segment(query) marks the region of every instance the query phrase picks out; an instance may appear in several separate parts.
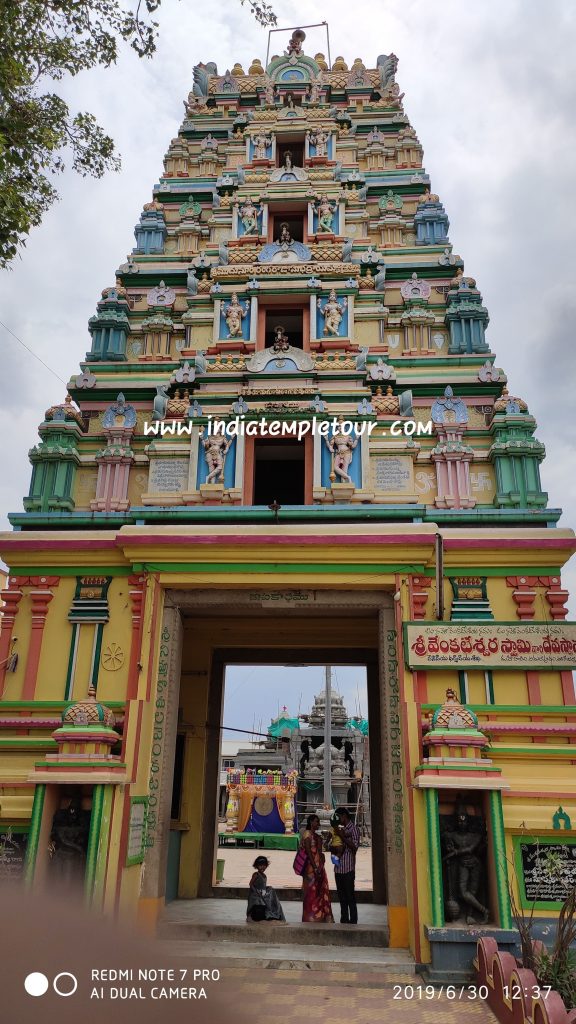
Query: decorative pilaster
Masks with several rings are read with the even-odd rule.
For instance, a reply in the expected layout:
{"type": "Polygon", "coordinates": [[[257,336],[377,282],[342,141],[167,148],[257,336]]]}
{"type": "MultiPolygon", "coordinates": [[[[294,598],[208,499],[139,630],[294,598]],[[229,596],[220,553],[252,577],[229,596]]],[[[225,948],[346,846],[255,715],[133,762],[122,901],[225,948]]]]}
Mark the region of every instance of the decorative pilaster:
{"type": "Polygon", "coordinates": [[[567,618],[568,612],[566,605],[569,597],[569,592],[562,588],[560,577],[550,577],[548,578],[541,578],[541,582],[548,587],[545,594],[550,610],[550,615],[554,621],[561,621],[567,618]]]}
{"type": "Polygon", "coordinates": [[[29,833],[25,856],[24,871],[23,876],[26,885],[30,886],[33,882],[36,864],[42,821],[46,789],[46,784],[39,783],[35,786],[29,833]]]}
{"type": "Polygon", "coordinates": [[[499,924],[501,928],[509,929],[513,927],[508,884],[508,875],[505,836],[502,806],[502,796],[500,791],[494,790],[489,793],[489,802],[493,852],[496,876],[495,880],[498,905],[499,924]]]}
{"type": "Polygon", "coordinates": [[[31,635],[27,655],[27,659],[22,694],[22,700],[29,700],[33,699],[36,687],[38,670],[44,629],[49,605],[53,598],[52,592],[47,589],[29,591],[32,604],[31,613],[31,635]]]}
{"type": "Polygon", "coordinates": [[[146,578],[141,575],[134,575],[127,578],[130,587],[129,594],[132,611],[131,617],[132,621],[132,626],[130,650],[130,659],[128,672],[127,699],[131,700],[136,698],[138,689],[139,663],[141,648],[144,602],[146,590],[146,578]]]}
{"type": "Polygon", "coordinates": [[[96,459],[98,466],[98,474],[95,499],[90,502],[91,509],[97,511],[125,511],[129,509],[128,492],[129,472],[134,460],[134,453],[130,447],[130,443],[136,423],[136,413],[133,406],[126,404],[123,393],[119,393],[116,403],[108,407],[103,417],[103,431],[107,442],[106,447],[98,452],[96,459]]]}
{"type": "Polygon", "coordinates": [[[535,613],[535,609],[534,605],[536,597],[535,585],[538,581],[538,577],[507,577],[506,582],[508,587],[514,587],[512,596],[516,607],[517,618],[523,621],[528,621],[534,618],[535,613]]]}
{"type": "Polygon", "coordinates": [[[22,591],[19,587],[16,579],[11,578],[7,587],[2,593],[1,597],[3,604],[1,611],[0,646],[0,694],[4,689],[4,682],[11,651],[13,630],[21,599],[23,595],[22,591]]]}
{"type": "Polygon", "coordinates": [[[427,603],[429,596],[429,590],[433,581],[430,578],[410,576],[409,583],[410,618],[414,621],[426,618],[427,603]]]}
{"type": "Polygon", "coordinates": [[[431,414],[434,428],[438,441],[431,454],[436,469],[437,485],[437,496],[434,504],[440,508],[473,508],[476,502],[471,493],[470,466],[474,453],[474,449],[464,444],[462,439],[467,427],[468,411],[464,401],[454,396],[452,388],[447,386],[443,398],[437,399],[433,405],[431,414]]]}
{"type": "Polygon", "coordinates": [[[443,927],[445,923],[443,897],[441,847],[438,806],[438,790],[430,788],[425,791],[428,846],[428,862],[430,882],[431,909],[432,925],[436,927],[443,927]]]}

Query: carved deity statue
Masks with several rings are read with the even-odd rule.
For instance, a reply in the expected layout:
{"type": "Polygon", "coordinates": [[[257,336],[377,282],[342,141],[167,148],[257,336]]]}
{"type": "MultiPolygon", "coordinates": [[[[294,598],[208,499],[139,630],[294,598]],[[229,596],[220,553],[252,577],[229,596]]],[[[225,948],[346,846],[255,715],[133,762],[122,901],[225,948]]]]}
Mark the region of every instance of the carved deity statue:
{"type": "MultiPolygon", "coordinates": [[[[349,774],[346,762],[344,745],[340,749],[331,744],[330,755],[331,774],[334,776],[345,776],[349,774]]],[[[323,741],[320,745],[309,750],[309,763],[306,770],[307,774],[322,774],[324,770],[325,744],[323,741]]]]}
{"type": "Polygon", "coordinates": [[[248,197],[241,206],[239,212],[239,216],[246,235],[258,235],[258,219],[261,207],[255,205],[251,197],[248,197]]]}
{"type": "Polygon", "coordinates": [[[274,105],[275,101],[275,95],[276,87],[270,76],[266,75],[265,78],[265,85],[264,98],[266,105],[274,105]]]}
{"type": "Polygon", "coordinates": [[[223,482],[226,457],[232,443],[232,438],[227,438],[220,435],[210,435],[205,438],[201,437],[201,442],[205,452],[205,456],[209,471],[206,477],[205,484],[218,483],[223,482]]]}
{"type": "Polygon", "coordinates": [[[303,181],[308,180],[308,176],[305,170],[294,165],[292,159],[292,155],[291,151],[286,151],[283,162],[281,166],[272,171],[270,178],[270,182],[299,181],[303,181]]]}
{"type": "Polygon", "coordinates": [[[307,97],[307,101],[313,104],[319,103],[321,96],[321,92],[325,81],[325,77],[321,68],[319,73],[311,83],[307,97]]]}
{"type": "Polygon", "coordinates": [[[327,157],[327,152],[328,142],[330,137],[329,133],[321,127],[309,133],[309,143],[317,149],[315,155],[318,157],[327,157]]]}
{"type": "Polygon", "coordinates": [[[331,204],[326,196],[321,196],[316,207],[316,211],[318,218],[318,229],[323,232],[332,232],[333,221],[336,210],[336,204],[331,204]]]}
{"type": "Polygon", "coordinates": [[[286,334],[283,326],[279,325],[274,328],[274,341],[272,347],[276,352],[285,352],[290,348],[288,335],[286,334]]]}
{"type": "Polygon", "coordinates": [[[82,809],[80,796],[74,796],[71,801],[68,808],[57,810],[53,818],[50,839],[50,849],[52,867],[55,874],[61,882],[69,884],[82,881],[84,873],[91,817],[90,812],[82,809]]]}
{"type": "Polygon", "coordinates": [[[332,289],[328,299],[324,306],[322,306],[322,301],[319,297],[316,303],[325,323],[323,333],[325,336],[330,335],[335,336],[339,336],[339,330],[347,304],[347,299],[345,296],[340,303],[336,296],[335,289],[332,289]]]}
{"type": "Polygon", "coordinates": [[[340,478],[340,482],[352,483],[348,470],[353,458],[353,453],[358,444],[358,438],[353,439],[350,435],[345,435],[342,431],[341,424],[334,432],[332,437],[325,437],[327,446],[333,458],[333,474],[340,478]]]}
{"type": "Polygon", "coordinates": [[[302,54],[302,44],[306,36],[305,31],[298,29],[293,32],[292,36],[287,45],[287,55],[290,56],[294,55],[296,56],[302,54]]]}
{"type": "Polygon", "coordinates": [[[244,308],[238,298],[237,293],[233,291],[230,303],[224,307],[224,316],[228,329],[228,339],[242,336],[242,321],[247,314],[248,310],[248,302],[244,308]]]}
{"type": "Polygon", "coordinates": [[[467,924],[487,923],[490,911],[480,901],[478,897],[484,878],[484,859],[481,855],[484,841],[483,829],[473,828],[473,820],[464,807],[459,805],[456,812],[455,827],[451,826],[442,830],[443,860],[446,867],[446,874],[448,882],[448,906],[455,913],[457,908],[465,911],[467,924]],[[479,917],[475,916],[474,910],[479,917]]]}
{"type": "Polygon", "coordinates": [[[276,244],[284,246],[290,246],[293,240],[290,233],[289,226],[288,222],[282,222],[280,225],[280,235],[278,239],[276,244]]]}
{"type": "Polygon", "coordinates": [[[267,159],[268,154],[267,151],[272,144],[272,140],[271,136],[267,135],[263,132],[260,132],[252,137],[252,140],[254,148],[254,158],[259,160],[263,159],[267,159]]]}

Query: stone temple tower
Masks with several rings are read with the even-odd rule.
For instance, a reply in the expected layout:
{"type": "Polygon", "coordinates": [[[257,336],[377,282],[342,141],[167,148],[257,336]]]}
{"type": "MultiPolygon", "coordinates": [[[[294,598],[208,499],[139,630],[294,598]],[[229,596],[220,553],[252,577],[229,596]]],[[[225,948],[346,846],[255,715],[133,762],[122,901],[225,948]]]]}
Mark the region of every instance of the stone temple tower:
{"type": "MultiPolygon", "coordinates": [[[[163,909],[168,884],[182,899],[211,894],[224,671],[227,663],[363,664],[367,667],[375,902],[387,903],[391,945],[410,946],[417,960],[442,973],[457,933],[461,944],[470,921],[509,942],[508,864],[515,859],[519,901],[531,900],[538,887],[533,856],[537,842],[568,856],[573,845],[575,625],[568,622],[561,569],[576,547],[572,532],[556,527],[561,511],[548,508],[538,472],[544,452],[533,417],[491,349],[488,311],[450,236],[448,215],[423,166],[420,141],[406,114],[393,53],[351,63],[306,54],[304,33],[295,33],[282,55],[220,70],[212,63],[197,64],[178,135],[169,142],[161,176],[136,216],[135,246],[111,273],[88,321],[89,341],[63,401],[47,409],[31,454],[31,487],[0,546],[10,570],[0,639],[0,816],[20,851],[12,863],[35,885],[45,884],[54,866],[47,852],[50,838],[60,852],[69,816],[83,815],[83,847],[74,866],[94,906],[154,922],[163,909]],[[467,902],[446,853],[457,859],[461,832],[472,836],[479,861],[467,883],[476,903],[467,902]]],[[[554,922],[560,903],[549,888],[535,911],[539,927],[554,922]]]]}

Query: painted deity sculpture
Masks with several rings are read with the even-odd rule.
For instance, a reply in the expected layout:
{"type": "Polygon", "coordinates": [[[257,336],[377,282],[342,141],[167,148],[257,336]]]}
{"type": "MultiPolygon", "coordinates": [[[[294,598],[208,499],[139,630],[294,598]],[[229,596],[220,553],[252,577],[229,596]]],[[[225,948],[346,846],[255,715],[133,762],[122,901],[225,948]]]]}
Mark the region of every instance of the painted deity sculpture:
{"type": "Polygon", "coordinates": [[[336,205],[330,203],[326,196],[321,196],[316,207],[316,211],[318,218],[318,229],[323,232],[331,233],[334,219],[334,215],[336,211],[336,205]]]}
{"type": "Polygon", "coordinates": [[[319,73],[311,83],[307,97],[307,101],[313,104],[320,102],[322,89],[325,82],[325,78],[322,69],[320,69],[319,73]]]}
{"type": "Polygon", "coordinates": [[[210,435],[205,438],[201,438],[201,442],[205,452],[205,456],[209,471],[206,477],[205,483],[207,484],[223,482],[226,458],[232,442],[231,438],[227,439],[219,435],[210,435]]]}
{"type": "Polygon", "coordinates": [[[309,133],[309,142],[316,150],[315,156],[320,157],[327,157],[328,153],[327,151],[330,134],[320,127],[317,129],[309,133]]]}
{"type": "Polygon", "coordinates": [[[252,137],[254,149],[254,158],[260,160],[267,159],[268,155],[268,149],[272,144],[272,140],[271,136],[267,135],[263,132],[261,132],[252,137]]]}
{"type": "Polygon", "coordinates": [[[334,476],[340,478],[339,482],[353,483],[348,471],[353,458],[353,453],[358,444],[359,439],[343,434],[340,424],[331,437],[326,437],[326,444],[332,456],[333,471],[330,478],[334,476]]]}
{"type": "Polygon", "coordinates": [[[233,291],[230,303],[224,307],[224,316],[228,329],[228,339],[239,337],[242,335],[242,321],[248,313],[248,302],[244,308],[238,298],[237,293],[233,291]]]}
{"type": "Polygon", "coordinates": [[[340,303],[336,296],[335,289],[332,289],[327,302],[322,307],[322,301],[319,297],[317,304],[320,313],[324,319],[324,328],[323,332],[325,336],[331,335],[334,336],[339,336],[339,330],[347,304],[347,299],[345,296],[340,303]]]}
{"type": "Polygon", "coordinates": [[[239,217],[244,229],[245,234],[250,235],[258,235],[258,219],[261,207],[255,205],[251,197],[248,197],[239,209],[239,217]]]}
{"type": "Polygon", "coordinates": [[[305,169],[297,167],[293,164],[291,151],[286,151],[282,165],[274,170],[270,176],[270,182],[299,181],[305,181],[309,179],[305,169]]]}
{"type": "Polygon", "coordinates": [[[272,347],[276,352],[286,352],[290,347],[289,338],[285,331],[284,326],[279,325],[274,328],[274,341],[272,347]]]}

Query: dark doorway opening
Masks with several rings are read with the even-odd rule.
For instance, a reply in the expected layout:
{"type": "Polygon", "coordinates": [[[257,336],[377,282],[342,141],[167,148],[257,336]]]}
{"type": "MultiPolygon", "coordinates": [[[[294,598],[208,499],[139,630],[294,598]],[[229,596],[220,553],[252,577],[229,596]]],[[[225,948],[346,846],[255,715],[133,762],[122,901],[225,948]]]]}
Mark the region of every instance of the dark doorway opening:
{"type": "Polygon", "coordinates": [[[282,242],[282,227],[286,225],[292,241],[304,242],[304,214],[288,213],[279,213],[273,215],[273,222],[272,237],[274,242],[282,242]]]}
{"type": "Polygon", "coordinates": [[[263,439],[255,439],[254,454],[254,496],[253,501],[255,505],[268,505],[275,501],[283,505],[303,505],[305,501],[305,447],[302,441],[263,439]]]}
{"type": "Polygon", "coordinates": [[[277,164],[279,167],[284,165],[285,153],[290,152],[293,166],[302,167],[304,159],[304,145],[303,141],[289,141],[277,144],[277,164]]]}
{"type": "Polygon", "coordinates": [[[276,326],[282,326],[291,346],[299,349],[303,349],[303,310],[298,308],[280,309],[275,307],[266,310],[265,323],[265,347],[271,347],[276,339],[275,330],[276,326]]]}

